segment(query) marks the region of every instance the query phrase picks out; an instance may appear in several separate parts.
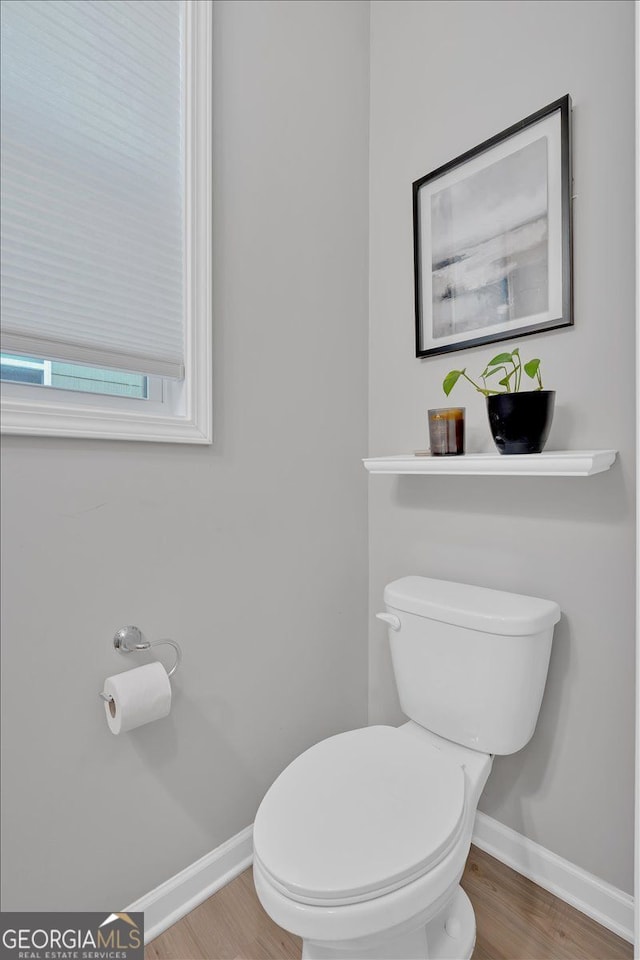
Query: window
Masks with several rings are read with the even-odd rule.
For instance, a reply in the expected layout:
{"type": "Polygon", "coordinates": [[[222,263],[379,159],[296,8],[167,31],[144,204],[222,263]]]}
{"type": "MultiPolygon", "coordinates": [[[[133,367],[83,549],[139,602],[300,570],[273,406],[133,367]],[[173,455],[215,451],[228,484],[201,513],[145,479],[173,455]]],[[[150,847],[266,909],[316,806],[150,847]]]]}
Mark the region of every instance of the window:
{"type": "Polygon", "coordinates": [[[112,369],[101,369],[32,358],[11,356],[0,354],[0,380],[16,383],[27,383],[82,392],[135,398],[145,400],[149,398],[151,378],[145,376],[112,369]]]}
{"type": "Polygon", "coordinates": [[[210,242],[210,150],[211,0],[86,0],[2,0],[2,130],[3,137],[2,260],[2,420],[3,432],[211,443],[210,242]]]}

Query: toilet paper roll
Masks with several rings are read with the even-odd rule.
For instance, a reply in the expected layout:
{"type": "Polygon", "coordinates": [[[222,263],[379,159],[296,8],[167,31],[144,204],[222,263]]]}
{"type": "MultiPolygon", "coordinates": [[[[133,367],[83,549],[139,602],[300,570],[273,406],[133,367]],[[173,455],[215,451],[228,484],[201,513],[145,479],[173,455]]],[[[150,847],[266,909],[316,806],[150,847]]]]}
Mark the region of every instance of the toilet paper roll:
{"type": "Polygon", "coordinates": [[[117,735],[169,715],[171,704],[171,686],[165,667],[158,661],[109,677],[105,680],[103,693],[113,699],[105,703],[105,714],[110,731],[117,735]]]}

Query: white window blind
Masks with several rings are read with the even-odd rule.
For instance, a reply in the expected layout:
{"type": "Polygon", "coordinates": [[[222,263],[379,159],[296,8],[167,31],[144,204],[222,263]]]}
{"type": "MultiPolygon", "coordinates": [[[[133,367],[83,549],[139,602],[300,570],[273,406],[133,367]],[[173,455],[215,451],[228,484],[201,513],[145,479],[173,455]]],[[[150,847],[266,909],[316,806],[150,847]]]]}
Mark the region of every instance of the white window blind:
{"type": "Polygon", "coordinates": [[[182,41],[182,0],[2,0],[2,351],[179,378],[184,370],[184,213],[182,41]]]}

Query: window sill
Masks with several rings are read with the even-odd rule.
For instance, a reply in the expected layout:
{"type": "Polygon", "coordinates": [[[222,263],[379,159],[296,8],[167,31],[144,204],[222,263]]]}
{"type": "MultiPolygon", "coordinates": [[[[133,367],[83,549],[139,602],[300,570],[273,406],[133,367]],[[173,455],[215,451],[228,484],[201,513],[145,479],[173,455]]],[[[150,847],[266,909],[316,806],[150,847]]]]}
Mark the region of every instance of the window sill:
{"type": "Polygon", "coordinates": [[[139,441],[209,444],[211,440],[210,417],[203,414],[181,417],[132,412],[97,406],[25,402],[4,396],[2,403],[2,433],[6,435],[48,436],[139,441]]]}

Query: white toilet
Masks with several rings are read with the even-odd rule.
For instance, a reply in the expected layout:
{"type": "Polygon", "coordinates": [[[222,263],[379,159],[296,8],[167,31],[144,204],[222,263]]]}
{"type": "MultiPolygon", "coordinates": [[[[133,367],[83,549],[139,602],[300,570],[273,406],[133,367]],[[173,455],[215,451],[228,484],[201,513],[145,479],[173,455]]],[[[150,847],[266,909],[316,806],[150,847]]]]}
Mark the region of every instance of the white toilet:
{"type": "Polygon", "coordinates": [[[377,615],[388,624],[394,671],[402,710],[411,719],[401,727],[373,726],[336,735],[308,749],[283,771],[262,800],[254,824],[254,880],[263,907],[276,923],[303,938],[303,960],[468,960],[475,944],[474,909],[459,884],[469,850],[477,804],[489,774],[494,754],[512,754],[527,744],[535,728],[547,673],[554,625],[561,615],[555,602],[412,575],[387,585],[384,595],[387,613],[377,615]]]}

